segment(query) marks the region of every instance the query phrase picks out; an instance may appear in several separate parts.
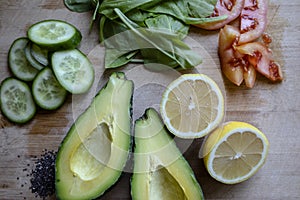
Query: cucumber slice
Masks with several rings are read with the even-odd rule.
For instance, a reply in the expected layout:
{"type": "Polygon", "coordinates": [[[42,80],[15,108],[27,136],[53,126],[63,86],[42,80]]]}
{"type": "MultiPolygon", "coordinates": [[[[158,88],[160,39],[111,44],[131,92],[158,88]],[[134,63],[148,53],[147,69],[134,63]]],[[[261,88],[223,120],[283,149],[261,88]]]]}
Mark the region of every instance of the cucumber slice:
{"type": "Polygon", "coordinates": [[[25,53],[25,48],[29,41],[28,38],[17,38],[13,43],[10,48],[8,55],[8,61],[9,67],[14,76],[15,76],[19,79],[25,81],[32,81],[35,77],[38,72],[38,70],[31,65],[26,58],[25,53]]]}
{"type": "Polygon", "coordinates": [[[48,51],[45,49],[40,48],[39,46],[33,43],[31,45],[31,51],[32,57],[36,60],[41,64],[45,66],[49,66],[48,51]]]}
{"type": "Polygon", "coordinates": [[[54,52],[51,59],[52,65],[53,70],[57,78],[60,83],[65,89],[73,94],[79,94],[87,92],[91,87],[94,80],[94,69],[90,61],[82,52],[77,49],[73,49],[71,50],[67,50],[54,52]]]}
{"type": "Polygon", "coordinates": [[[30,42],[28,42],[26,46],[24,52],[25,50],[25,56],[27,60],[31,65],[32,66],[38,70],[40,70],[44,68],[45,66],[41,64],[34,58],[33,57],[31,53],[31,49],[32,43],[30,42]]]}
{"type": "Polygon", "coordinates": [[[58,108],[63,104],[65,100],[67,95],[67,91],[63,88],[57,80],[55,76],[50,68],[47,67],[42,70],[41,70],[33,81],[32,92],[35,102],[42,108],[48,110],[53,110],[58,108]]]}
{"type": "Polygon", "coordinates": [[[2,113],[11,121],[17,123],[23,123],[27,122],[31,119],[32,119],[36,111],[36,106],[32,97],[31,92],[29,87],[26,83],[14,78],[10,77],[9,77],[2,82],[0,89],[0,104],[2,113]]]}
{"type": "Polygon", "coordinates": [[[29,28],[27,33],[30,40],[35,43],[41,47],[49,50],[54,51],[65,49],[72,49],[76,47],[80,42],[82,38],[82,36],[80,32],[77,28],[70,24],[66,22],[58,20],[44,20],[33,25],[29,28]]]}

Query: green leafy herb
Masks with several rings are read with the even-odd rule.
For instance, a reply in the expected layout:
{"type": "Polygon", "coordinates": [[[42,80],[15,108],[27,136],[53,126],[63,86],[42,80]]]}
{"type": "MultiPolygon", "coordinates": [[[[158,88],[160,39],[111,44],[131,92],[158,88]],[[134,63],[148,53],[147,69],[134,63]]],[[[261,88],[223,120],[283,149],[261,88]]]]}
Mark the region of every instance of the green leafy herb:
{"type": "Polygon", "coordinates": [[[150,13],[166,14],[170,15],[178,19],[187,24],[197,24],[210,21],[218,21],[223,19],[227,17],[223,16],[211,18],[207,18],[210,16],[214,9],[215,3],[216,5],[216,0],[167,0],[169,1],[164,1],[151,7],[146,7],[140,8],[145,11],[152,12],[150,13]]]}
{"type": "Polygon", "coordinates": [[[189,16],[197,18],[205,18],[211,15],[211,14],[214,10],[214,8],[217,2],[217,0],[204,0],[206,1],[200,0],[184,0],[184,4],[187,6],[188,10],[189,16]]]}
{"type": "Polygon", "coordinates": [[[169,15],[165,15],[161,14],[163,15],[158,15],[155,17],[153,17],[145,19],[145,23],[148,28],[157,29],[162,29],[173,32],[173,33],[178,34],[181,39],[185,38],[187,36],[189,29],[189,25],[187,25],[173,17],[169,15]]]}
{"type": "Polygon", "coordinates": [[[92,10],[93,10],[94,6],[92,0],[64,0],[64,3],[66,7],[70,10],[74,12],[86,12],[92,10]]]}
{"type": "Polygon", "coordinates": [[[103,0],[99,9],[99,12],[104,15],[110,19],[115,19],[118,17],[114,11],[115,7],[116,8],[120,9],[123,13],[126,13],[136,8],[141,7],[145,5],[154,5],[162,1],[163,0],[129,0],[131,1],[125,0],[103,0]]]}
{"type": "Polygon", "coordinates": [[[104,16],[102,16],[100,20],[100,42],[103,42],[104,40],[124,31],[129,30],[128,28],[122,21],[118,20],[111,20],[104,16]]]}
{"type": "Polygon", "coordinates": [[[130,51],[128,52],[127,50],[123,51],[116,49],[109,48],[111,49],[106,49],[105,58],[105,68],[115,68],[123,66],[131,62],[134,57],[138,52],[138,50],[134,51],[130,51]]]}
{"type": "Polygon", "coordinates": [[[92,30],[93,24],[96,19],[98,10],[100,5],[100,3],[98,0],[96,3],[96,7],[94,11],[93,16],[90,23],[90,32],[92,30]]]}
{"type": "Polygon", "coordinates": [[[191,24],[198,24],[210,21],[219,21],[224,19],[228,16],[210,17],[218,0],[123,0],[64,0],[65,4],[70,10],[78,12],[90,11],[94,9],[91,26],[96,19],[98,13],[100,16],[100,41],[106,46],[105,63],[105,68],[111,68],[120,67],[130,62],[141,61],[149,66],[152,63],[157,63],[174,68],[181,68],[186,69],[193,68],[202,62],[197,54],[191,50],[189,46],[182,41],[187,35],[191,24]]]}
{"type": "MultiPolygon", "coordinates": [[[[131,62],[132,58],[138,53],[138,50],[131,50],[133,51],[126,49],[124,51],[125,45],[121,48],[118,40],[123,38],[120,38],[121,34],[118,37],[118,34],[128,30],[127,26],[124,23],[117,20],[111,20],[104,16],[102,16],[100,20],[100,41],[104,44],[106,48],[105,57],[105,67],[108,68],[113,68],[120,67],[130,62],[131,62]]],[[[121,44],[125,44],[124,42],[120,43],[121,44]]]]}
{"type": "Polygon", "coordinates": [[[139,26],[127,18],[120,10],[116,8],[115,11],[124,24],[129,28],[129,31],[123,32],[105,40],[105,44],[107,48],[112,49],[118,49],[118,53],[116,57],[111,55],[108,58],[113,59],[105,63],[114,63],[114,60],[119,59],[121,54],[124,55],[128,52],[132,52],[138,50],[140,50],[143,56],[145,63],[158,63],[167,65],[174,68],[176,67],[180,67],[184,69],[192,68],[196,66],[202,62],[198,55],[189,48],[189,46],[184,43],[178,35],[166,30],[139,27],[139,26]]]}

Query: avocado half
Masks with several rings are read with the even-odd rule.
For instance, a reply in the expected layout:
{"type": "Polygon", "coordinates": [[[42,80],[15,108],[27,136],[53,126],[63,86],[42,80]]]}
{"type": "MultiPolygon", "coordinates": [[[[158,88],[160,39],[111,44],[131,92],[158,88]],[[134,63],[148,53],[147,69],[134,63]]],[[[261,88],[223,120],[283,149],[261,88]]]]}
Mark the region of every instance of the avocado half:
{"type": "Polygon", "coordinates": [[[126,80],[124,73],[116,72],[111,75],[108,82],[105,87],[101,89],[85,112],[79,116],[68,132],[61,145],[58,152],[56,162],[56,194],[58,199],[93,199],[101,195],[117,181],[120,176],[128,158],[131,139],[130,133],[131,125],[131,101],[133,93],[133,85],[132,81],[126,80]]]}
{"type": "Polygon", "coordinates": [[[200,186],[196,179],[194,174],[190,166],[177,147],[174,141],[170,136],[164,126],[158,114],[154,109],[151,108],[146,110],[144,116],[136,121],[135,126],[135,137],[134,160],[134,171],[131,182],[131,195],[134,200],[152,200],[156,199],[171,200],[193,200],[204,199],[202,191],[200,186]]]}

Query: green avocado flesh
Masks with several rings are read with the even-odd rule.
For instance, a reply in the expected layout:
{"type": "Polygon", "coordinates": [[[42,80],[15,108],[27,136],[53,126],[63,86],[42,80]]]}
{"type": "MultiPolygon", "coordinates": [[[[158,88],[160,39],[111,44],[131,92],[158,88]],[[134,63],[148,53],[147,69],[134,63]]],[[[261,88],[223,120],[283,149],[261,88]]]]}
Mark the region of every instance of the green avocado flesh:
{"type": "Polygon", "coordinates": [[[191,200],[204,199],[202,191],[200,186],[196,179],[194,174],[191,168],[177,147],[173,139],[170,137],[157,113],[154,109],[150,108],[146,112],[144,116],[136,121],[135,126],[135,138],[134,161],[134,171],[131,182],[131,195],[134,200],[156,200],[160,199],[167,200],[191,200]]]}
{"type": "Polygon", "coordinates": [[[75,122],[70,129],[67,135],[63,141],[59,149],[56,161],[56,194],[59,199],[93,199],[101,195],[117,181],[120,176],[128,158],[130,143],[131,111],[131,102],[133,91],[133,85],[132,81],[126,80],[125,76],[122,72],[118,72],[111,75],[107,84],[97,95],[89,107],[75,122]]]}

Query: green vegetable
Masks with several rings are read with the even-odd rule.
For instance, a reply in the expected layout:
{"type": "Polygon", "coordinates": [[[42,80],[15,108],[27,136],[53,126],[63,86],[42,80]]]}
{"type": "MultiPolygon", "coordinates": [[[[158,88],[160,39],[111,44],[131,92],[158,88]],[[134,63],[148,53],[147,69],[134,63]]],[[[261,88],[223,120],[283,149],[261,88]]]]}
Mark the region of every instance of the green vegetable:
{"type": "Polygon", "coordinates": [[[95,13],[100,13],[100,41],[103,42],[106,48],[105,63],[105,68],[114,68],[126,65],[126,64],[137,60],[141,61],[148,66],[154,67],[158,65],[166,65],[173,68],[184,69],[189,69],[194,67],[202,61],[182,40],[187,36],[190,24],[197,24],[212,21],[217,21],[222,20],[225,16],[211,18],[210,16],[213,12],[217,0],[170,0],[166,1],[158,0],[102,0],[104,1],[91,0],[95,8],[92,22],[96,19],[95,13]],[[129,30],[132,32],[119,34],[120,33],[129,30]],[[115,44],[119,42],[125,44],[115,44]]]}
{"type": "Polygon", "coordinates": [[[36,110],[36,107],[34,101],[32,97],[30,88],[29,87],[26,83],[14,78],[9,77],[4,80],[1,84],[0,91],[0,105],[1,111],[5,117],[6,116],[10,121],[17,123],[25,123],[32,119],[35,114],[36,110]]]}
{"type": "Polygon", "coordinates": [[[196,200],[204,199],[202,191],[200,186],[196,179],[194,174],[190,166],[176,146],[176,144],[165,128],[157,112],[153,109],[148,109],[143,117],[137,120],[135,124],[135,137],[134,160],[134,171],[131,183],[131,191],[132,199],[137,200],[143,199],[144,200],[156,199],[171,200],[177,199],[196,200]]]}
{"type": "Polygon", "coordinates": [[[80,94],[88,91],[94,80],[94,70],[92,65],[88,58],[81,52],[74,48],[81,42],[81,33],[74,26],[63,21],[55,20],[43,20],[31,26],[27,32],[29,38],[24,37],[16,39],[11,46],[8,55],[8,65],[13,75],[19,79],[9,78],[5,79],[1,84],[1,111],[10,121],[18,123],[24,123],[28,121],[34,116],[36,108],[36,103],[40,107],[47,110],[51,110],[59,108],[64,102],[68,91],[74,94],[80,94]],[[52,69],[48,68],[50,66],[49,61],[49,55],[52,55],[51,65],[52,69]],[[30,87],[21,81],[30,82],[30,87]],[[52,68],[56,72],[53,74],[52,68]]]}
{"type": "Polygon", "coordinates": [[[39,46],[33,43],[31,45],[31,51],[32,57],[36,60],[41,64],[44,66],[49,66],[49,64],[48,51],[45,49],[40,48],[39,46]]]}
{"type": "Polygon", "coordinates": [[[189,30],[189,26],[180,21],[173,17],[169,15],[167,15],[161,14],[163,15],[158,15],[154,17],[148,18],[144,21],[147,27],[151,29],[160,29],[167,32],[171,32],[176,34],[179,35],[180,39],[184,39],[187,35],[189,30]]]}
{"type": "Polygon", "coordinates": [[[130,29],[128,29],[128,28],[122,21],[118,20],[111,20],[104,16],[102,16],[100,20],[100,42],[105,42],[105,40],[115,35],[123,32],[130,29]]]}
{"type": "Polygon", "coordinates": [[[92,85],[94,80],[94,69],[92,64],[88,58],[82,52],[77,49],[67,50],[57,51],[53,53],[51,60],[53,70],[56,77],[60,84],[68,91],[73,94],[79,94],[84,93],[88,91],[92,85]]]}
{"type": "Polygon", "coordinates": [[[35,77],[38,72],[38,70],[31,65],[28,61],[25,54],[25,49],[26,47],[29,42],[28,38],[17,38],[12,44],[9,51],[8,56],[8,64],[10,69],[14,76],[15,76],[19,79],[25,81],[32,81],[35,77]]]}
{"type": "Polygon", "coordinates": [[[32,49],[32,43],[30,42],[28,42],[26,46],[24,52],[25,50],[25,56],[27,60],[31,65],[32,66],[38,70],[40,70],[44,68],[45,66],[43,65],[39,62],[33,57],[31,49],[32,49]]]}
{"type": "Polygon", "coordinates": [[[100,41],[103,42],[106,47],[105,58],[105,67],[108,68],[113,68],[120,67],[130,62],[138,52],[138,50],[129,51],[128,53],[128,50],[122,50],[117,48],[112,44],[110,44],[110,42],[115,43],[117,42],[110,39],[111,40],[106,40],[106,39],[123,32],[129,29],[127,27],[124,23],[117,20],[111,20],[103,16],[100,21],[100,41]]]}
{"type": "Polygon", "coordinates": [[[32,94],[36,103],[42,108],[48,110],[53,110],[58,108],[63,104],[65,100],[67,95],[67,91],[63,88],[57,80],[51,69],[47,67],[44,68],[44,69],[40,71],[36,77],[33,82],[32,89],[32,94]]]}
{"type": "Polygon", "coordinates": [[[74,200],[91,199],[95,199],[102,194],[118,180],[128,158],[131,139],[130,133],[131,121],[131,102],[133,91],[133,82],[126,79],[123,73],[118,72],[111,75],[108,82],[104,88],[102,88],[89,107],[75,122],[64,139],[58,151],[56,163],[56,192],[58,199],[70,199],[74,200]]]}
{"type": "Polygon", "coordinates": [[[181,0],[167,0],[169,1],[164,1],[159,4],[146,8],[144,8],[142,9],[151,13],[165,14],[170,15],[177,18],[182,20],[183,22],[187,21],[184,19],[189,16],[188,8],[185,4],[185,1],[181,0]]]}
{"type": "Polygon", "coordinates": [[[97,15],[100,4],[100,1],[98,0],[96,3],[96,7],[93,14],[90,24],[90,31],[91,31],[95,20],[96,20],[97,15]]]}
{"type": "Polygon", "coordinates": [[[28,37],[31,41],[43,48],[48,50],[55,51],[65,49],[72,49],[77,47],[80,42],[82,38],[82,36],[80,32],[77,28],[70,24],[66,22],[58,20],[45,20],[37,23],[31,26],[27,31],[28,37]]]}
{"type": "Polygon", "coordinates": [[[213,11],[217,1],[215,0],[204,0],[206,1],[200,0],[167,0],[169,1],[164,1],[151,7],[145,8],[141,8],[144,10],[153,13],[170,15],[178,19],[187,24],[197,24],[210,21],[216,21],[220,20],[224,18],[224,16],[220,17],[212,18],[208,18],[208,16],[210,16],[213,11]]]}
{"type": "Polygon", "coordinates": [[[131,1],[125,0],[103,0],[103,1],[100,6],[99,11],[99,13],[104,15],[110,19],[112,20],[117,18],[118,16],[114,11],[115,8],[119,9],[121,12],[126,13],[140,7],[147,5],[147,6],[154,5],[161,2],[163,0],[129,0],[131,1]]]}
{"type": "Polygon", "coordinates": [[[123,66],[128,63],[131,62],[134,58],[134,56],[139,52],[137,51],[130,51],[128,52],[127,50],[123,51],[116,49],[106,49],[105,56],[105,68],[115,68],[123,66]]]}
{"type": "Polygon", "coordinates": [[[208,0],[204,1],[194,0],[184,0],[184,3],[188,8],[189,15],[196,18],[204,18],[210,16],[213,11],[218,0],[208,0]]]}
{"type": "Polygon", "coordinates": [[[66,7],[70,10],[74,12],[86,12],[92,10],[94,7],[93,1],[91,0],[64,0],[64,3],[66,7]]]}
{"type": "Polygon", "coordinates": [[[133,21],[137,24],[142,27],[146,27],[145,20],[149,18],[158,16],[157,14],[149,12],[146,12],[142,10],[137,8],[138,9],[135,9],[127,13],[126,14],[126,15],[129,19],[133,21]]]}
{"type": "MultiPolygon", "coordinates": [[[[124,24],[128,27],[129,31],[122,32],[121,34],[117,34],[112,37],[105,40],[105,44],[107,48],[111,48],[116,49],[124,54],[127,52],[131,52],[139,49],[144,57],[144,61],[147,65],[147,63],[158,63],[167,65],[174,68],[179,67],[186,69],[192,68],[196,66],[202,62],[198,55],[189,48],[181,39],[178,35],[171,32],[160,29],[142,28],[133,22],[128,19],[119,9],[115,9],[115,11],[124,24]]],[[[114,60],[119,58],[121,54],[117,54],[115,58],[113,56],[107,57],[106,55],[106,63],[113,63],[111,60],[107,61],[108,58],[114,60]]],[[[111,66],[105,66],[108,68],[111,66]]]]}

